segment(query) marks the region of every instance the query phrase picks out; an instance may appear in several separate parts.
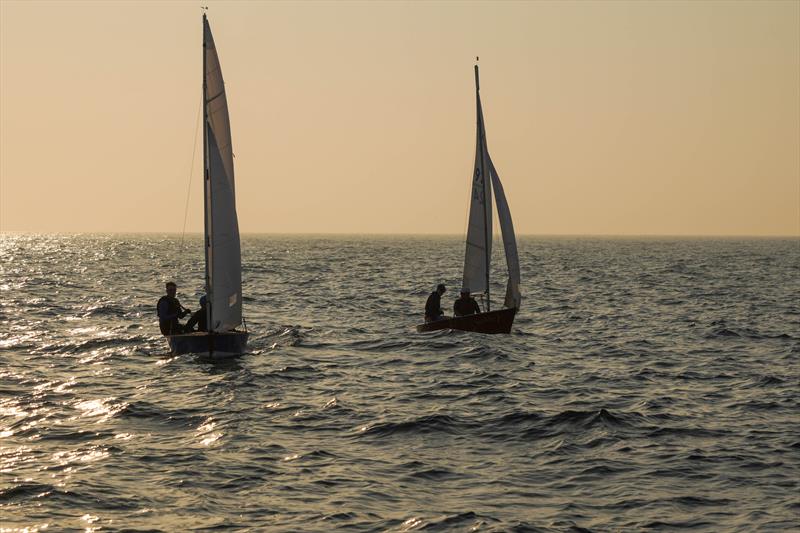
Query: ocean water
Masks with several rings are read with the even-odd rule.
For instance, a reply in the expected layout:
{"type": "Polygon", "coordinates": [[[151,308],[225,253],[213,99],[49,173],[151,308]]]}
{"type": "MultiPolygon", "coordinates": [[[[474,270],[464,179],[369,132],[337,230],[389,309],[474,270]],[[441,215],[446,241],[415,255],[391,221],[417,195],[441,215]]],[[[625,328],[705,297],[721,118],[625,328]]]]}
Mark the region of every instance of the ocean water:
{"type": "MultiPolygon", "coordinates": [[[[2,235],[0,243],[0,529],[4,531],[160,531],[214,530],[321,531],[605,531],[656,530],[739,531],[798,530],[800,519],[800,240],[533,238],[520,238],[523,305],[510,335],[489,336],[460,332],[415,333],[427,295],[439,280],[451,287],[444,300],[451,303],[459,285],[464,243],[456,237],[322,237],[246,236],[243,240],[245,310],[252,352],[227,363],[208,364],[192,356],[169,356],[153,310],[165,280],[175,279],[183,304],[196,309],[203,273],[200,237],[116,235],[2,235]]],[[[496,249],[494,304],[503,292],[503,261],[496,249]]]]}

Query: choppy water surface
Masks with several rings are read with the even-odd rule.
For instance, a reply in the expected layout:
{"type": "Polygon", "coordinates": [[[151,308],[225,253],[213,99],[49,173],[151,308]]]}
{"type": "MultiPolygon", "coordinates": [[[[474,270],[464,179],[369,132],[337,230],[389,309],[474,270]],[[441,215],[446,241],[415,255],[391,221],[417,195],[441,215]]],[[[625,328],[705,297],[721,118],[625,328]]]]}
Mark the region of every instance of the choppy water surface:
{"type": "MultiPolygon", "coordinates": [[[[259,529],[292,531],[363,530],[531,531],[673,529],[750,531],[799,528],[800,424],[800,240],[675,240],[524,238],[520,242],[524,302],[511,335],[489,336],[459,332],[414,333],[427,294],[441,278],[452,288],[445,299],[451,303],[459,283],[464,244],[458,238],[246,237],[243,241],[245,308],[253,352],[226,364],[206,364],[191,356],[169,357],[156,324],[154,307],[165,280],[175,278],[183,303],[194,308],[203,282],[200,238],[192,237],[181,251],[177,237],[4,235],[0,245],[0,529],[113,530],[259,529]]],[[[503,294],[502,259],[495,264],[495,295],[503,294]]]]}

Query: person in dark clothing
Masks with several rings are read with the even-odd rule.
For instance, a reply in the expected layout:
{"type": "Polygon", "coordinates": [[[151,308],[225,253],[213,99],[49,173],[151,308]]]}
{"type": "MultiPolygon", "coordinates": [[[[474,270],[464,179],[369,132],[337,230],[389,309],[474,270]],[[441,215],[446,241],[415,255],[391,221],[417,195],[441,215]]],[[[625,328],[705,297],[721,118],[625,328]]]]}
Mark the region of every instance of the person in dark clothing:
{"type": "Polygon", "coordinates": [[[195,331],[193,326],[197,325],[197,331],[206,332],[207,330],[206,305],[207,299],[204,294],[199,300],[200,309],[192,315],[186,324],[186,331],[195,331]]]}
{"type": "Polygon", "coordinates": [[[179,323],[178,319],[186,316],[190,311],[182,306],[176,297],[177,285],[173,282],[166,282],[166,295],[161,297],[157,304],[157,310],[160,329],[163,335],[170,335],[179,334],[184,332],[184,327],[179,323]]]}
{"type": "Polygon", "coordinates": [[[441,308],[441,296],[446,292],[446,288],[444,284],[439,284],[434,292],[430,294],[426,302],[425,309],[425,323],[440,320],[443,318],[443,311],[441,308]]]}
{"type": "Polygon", "coordinates": [[[474,298],[471,297],[469,288],[462,288],[460,292],[460,298],[455,301],[454,306],[454,316],[464,316],[481,313],[480,308],[474,298]]]}

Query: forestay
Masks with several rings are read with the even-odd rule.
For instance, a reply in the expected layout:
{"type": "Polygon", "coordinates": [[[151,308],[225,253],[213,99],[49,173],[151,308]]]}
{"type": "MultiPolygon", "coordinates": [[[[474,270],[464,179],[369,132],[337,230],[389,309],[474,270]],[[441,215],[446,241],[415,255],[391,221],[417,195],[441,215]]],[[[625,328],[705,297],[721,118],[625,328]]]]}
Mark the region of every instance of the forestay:
{"type": "Polygon", "coordinates": [[[207,156],[206,211],[208,290],[211,312],[210,331],[229,331],[240,325],[242,321],[240,241],[235,202],[234,168],[230,126],[226,94],[218,56],[208,21],[204,17],[204,55],[205,74],[204,94],[206,109],[206,144],[207,156]]]}

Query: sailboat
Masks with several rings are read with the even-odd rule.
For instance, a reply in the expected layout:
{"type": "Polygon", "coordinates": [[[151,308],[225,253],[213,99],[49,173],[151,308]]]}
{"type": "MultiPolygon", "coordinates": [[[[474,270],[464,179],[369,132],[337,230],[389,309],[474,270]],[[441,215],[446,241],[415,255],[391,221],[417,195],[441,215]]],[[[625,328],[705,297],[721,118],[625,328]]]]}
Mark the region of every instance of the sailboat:
{"type": "Polygon", "coordinates": [[[197,332],[166,336],[169,346],[173,354],[195,353],[207,354],[213,358],[218,358],[244,353],[249,333],[237,329],[243,324],[242,311],[241,261],[240,240],[235,201],[234,172],[230,125],[227,101],[219,59],[208,20],[204,12],[203,17],[203,106],[204,180],[204,227],[206,314],[207,332],[197,332]]]}
{"type": "Polygon", "coordinates": [[[477,63],[474,67],[477,110],[477,138],[465,256],[462,287],[468,288],[472,294],[482,294],[485,298],[485,311],[477,314],[443,319],[418,325],[416,331],[423,332],[445,329],[454,329],[482,333],[509,333],[521,302],[519,260],[515,235],[509,207],[499,176],[488,152],[480,94],[479,69],[477,63]],[[504,308],[492,311],[490,297],[490,277],[492,238],[492,195],[493,189],[500,224],[508,271],[504,308]]]}

